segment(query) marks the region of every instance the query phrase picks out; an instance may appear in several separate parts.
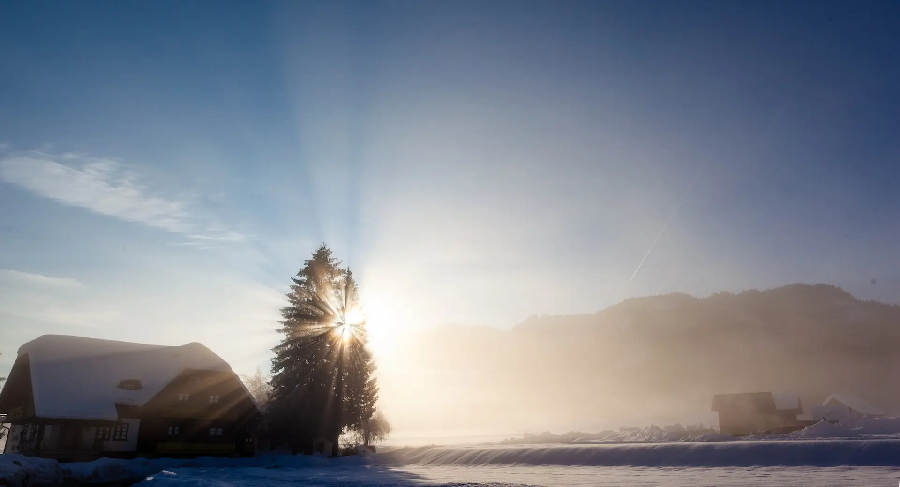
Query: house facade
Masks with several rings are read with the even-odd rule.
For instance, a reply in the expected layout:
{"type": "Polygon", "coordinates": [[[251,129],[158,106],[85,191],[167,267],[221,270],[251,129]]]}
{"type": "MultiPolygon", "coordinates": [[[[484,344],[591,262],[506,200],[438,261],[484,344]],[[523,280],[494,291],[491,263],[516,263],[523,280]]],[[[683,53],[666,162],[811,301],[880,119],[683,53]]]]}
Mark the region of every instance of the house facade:
{"type": "Polygon", "coordinates": [[[769,392],[726,394],[713,396],[712,411],[718,412],[720,433],[736,436],[765,433],[782,433],[804,428],[809,422],[797,418],[803,413],[802,405],[798,396],[793,394],[778,394],[769,392]]]}
{"type": "Polygon", "coordinates": [[[23,345],[0,397],[0,411],[7,414],[7,422],[11,424],[5,452],[53,458],[64,461],[88,460],[99,457],[230,455],[248,455],[254,452],[256,425],[261,416],[259,409],[246,389],[227,363],[203,345],[196,343],[179,346],[158,346],[76,337],[46,335],[23,345]]]}

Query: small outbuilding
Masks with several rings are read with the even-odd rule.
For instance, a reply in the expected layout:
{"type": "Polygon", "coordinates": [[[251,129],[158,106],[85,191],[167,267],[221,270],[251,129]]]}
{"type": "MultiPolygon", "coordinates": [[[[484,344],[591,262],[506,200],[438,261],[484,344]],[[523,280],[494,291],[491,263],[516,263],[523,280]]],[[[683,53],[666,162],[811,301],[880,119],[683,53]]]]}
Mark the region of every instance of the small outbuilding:
{"type": "Polygon", "coordinates": [[[719,427],[721,433],[737,436],[765,433],[782,433],[796,430],[804,427],[810,423],[797,418],[803,411],[799,396],[788,393],[756,392],[754,393],[722,394],[713,396],[712,411],[719,413],[719,427]]]}
{"type": "Polygon", "coordinates": [[[812,418],[817,421],[824,420],[832,422],[867,417],[880,417],[884,416],[884,412],[880,409],[857,397],[847,394],[833,394],[827,397],[821,406],[817,406],[812,409],[812,418]]]}

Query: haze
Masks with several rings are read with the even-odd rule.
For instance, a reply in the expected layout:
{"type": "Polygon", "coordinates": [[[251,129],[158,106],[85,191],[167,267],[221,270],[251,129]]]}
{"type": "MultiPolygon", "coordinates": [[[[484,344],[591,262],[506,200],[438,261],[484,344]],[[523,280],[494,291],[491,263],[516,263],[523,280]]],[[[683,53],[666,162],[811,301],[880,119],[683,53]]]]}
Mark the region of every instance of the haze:
{"type": "MultiPolygon", "coordinates": [[[[628,388],[625,352],[601,366],[577,358],[615,349],[621,335],[558,328],[553,341],[530,342],[509,329],[534,315],[592,314],[629,298],[679,292],[699,297],[802,282],[835,284],[860,299],[899,303],[898,257],[900,58],[896,36],[897,2],[582,2],[136,3],[3,4],[0,9],[0,348],[0,376],[9,370],[19,345],[41,334],[56,333],[165,344],[204,343],[244,373],[267,369],[289,280],[319,243],[326,242],[360,280],[379,369],[382,405],[398,435],[499,433],[530,428],[594,428],[689,420],[707,413],[710,389],[729,385],[724,378],[710,379],[688,399],[650,380],[628,388]],[[487,326],[444,335],[434,327],[445,324],[487,326]],[[591,373],[566,376],[566,371],[591,366],[591,373]]],[[[672,362],[647,353],[641,374],[669,370],[672,362]]],[[[754,335],[761,350],[778,340],[777,332],[754,335]]],[[[810,397],[842,382],[803,390],[810,397]]],[[[837,348],[835,364],[857,352],[837,348]]],[[[769,387],[801,387],[782,379],[769,387]]],[[[768,387],[756,377],[741,384],[768,387]]],[[[699,361],[690,374],[713,364],[699,361]]],[[[690,342],[681,336],[668,347],[690,342]]]]}

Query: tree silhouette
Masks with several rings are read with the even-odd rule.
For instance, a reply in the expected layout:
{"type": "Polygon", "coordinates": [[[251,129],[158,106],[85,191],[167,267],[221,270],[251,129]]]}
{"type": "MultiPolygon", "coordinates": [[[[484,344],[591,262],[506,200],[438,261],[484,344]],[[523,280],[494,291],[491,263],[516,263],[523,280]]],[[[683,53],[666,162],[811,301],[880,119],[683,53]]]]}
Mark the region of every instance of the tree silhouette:
{"type": "Polygon", "coordinates": [[[332,453],[337,455],[339,435],[346,428],[359,428],[373,414],[377,391],[372,375],[374,364],[366,346],[365,321],[361,313],[358,288],[350,271],[342,268],[324,243],[292,280],[291,292],[287,294],[290,305],[281,310],[283,319],[280,331],[284,336],[281,343],[273,349],[276,355],[273,360],[270,405],[273,442],[287,442],[294,452],[311,452],[315,438],[329,438],[332,442],[332,453]]]}

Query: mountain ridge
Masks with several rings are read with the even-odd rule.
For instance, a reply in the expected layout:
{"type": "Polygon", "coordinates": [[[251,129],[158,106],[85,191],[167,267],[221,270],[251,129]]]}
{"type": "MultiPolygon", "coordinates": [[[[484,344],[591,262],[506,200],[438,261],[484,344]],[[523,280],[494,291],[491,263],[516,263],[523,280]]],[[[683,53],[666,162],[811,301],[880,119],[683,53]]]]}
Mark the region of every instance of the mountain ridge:
{"type": "Polygon", "coordinates": [[[738,293],[715,293],[702,299],[679,293],[628,299],[594,314],[531,317],[508,331],[460,327],[426,331],[406,367],[438,378],[432,398],[443,403],[430,403],[426,409],[439,415],[446,408],[444,422],[452,421],[452,406],[480,412],[465,417],[464,427],[483,415],[486,424],[502,423],[520,429],[600,429],[628,424],[674,423],[708,415],[713,394],[755,391],[792,391],[799,394],[807,411],[834,392],[847,392],[863,398],[893,414],[900,413],[900,393],[891,385],[900,372],[900,306],[860,300],[837,286],[818,284],[794,284],[763,291],[749,290],[738,293]],[[439,393],[440,384],[457,384],[465,394],[449,399],[439,393]]]}

